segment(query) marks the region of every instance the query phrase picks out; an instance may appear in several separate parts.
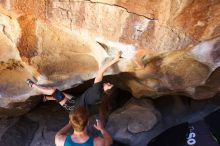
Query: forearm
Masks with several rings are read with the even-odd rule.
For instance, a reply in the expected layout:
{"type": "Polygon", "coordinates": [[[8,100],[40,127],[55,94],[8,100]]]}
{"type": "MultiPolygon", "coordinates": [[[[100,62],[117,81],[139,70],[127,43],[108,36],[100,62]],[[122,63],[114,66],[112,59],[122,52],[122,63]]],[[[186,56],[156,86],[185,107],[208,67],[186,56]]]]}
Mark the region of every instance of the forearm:
{"type": "Polygon", "coordinates": [[[114,64],[120,60],[118,59],[114,59],[104,65],[100,68],[100,72],[104,72],[103,73],[110,67],[114,64]]]}
{"type": "Polygon", "coordinates": [[[105,146],[110,146],[113,142],[111,135],[104,129],[103,129],[101,130],[100,130],[103,136],[105,142],[105,146]]]}
{"type": "Polygon", "coordinates": [[[56,146],[63,146],[64,144],[64,142],[66,138],[68,132],[71,127],[72,127],[70,123],[67,124],[61,129],[56,133],[55,138],[55,142],[56,146]]]}
{"type": "Polygon", "coordinates": [[[66,124],[63,128],[59,130],[57,134],[62,135],[66,135],[68,132],[72,127],[70,123],[66,124]]]}
{"type": "Polygon", "coordinates": [[[96,83],[102,81],[104,72],[110,67],[114,64],[120,60],[118,59],[114,59],[112,60],[106,64],[101,67],[98,71],[96,75],[95,81],[94,82],[96,83]]]}

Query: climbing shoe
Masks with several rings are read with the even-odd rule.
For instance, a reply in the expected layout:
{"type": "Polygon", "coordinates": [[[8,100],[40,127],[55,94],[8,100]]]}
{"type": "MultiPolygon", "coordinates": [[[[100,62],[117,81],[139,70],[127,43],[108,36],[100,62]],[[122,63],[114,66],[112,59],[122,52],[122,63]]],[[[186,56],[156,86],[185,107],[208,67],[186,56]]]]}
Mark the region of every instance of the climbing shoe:
{"type": "Polygon", "coordinates": [[[31,87],[33,87],[31,86],[35,83],[30,79],[27,79],[26,82],[30,88],[31,87]]]}

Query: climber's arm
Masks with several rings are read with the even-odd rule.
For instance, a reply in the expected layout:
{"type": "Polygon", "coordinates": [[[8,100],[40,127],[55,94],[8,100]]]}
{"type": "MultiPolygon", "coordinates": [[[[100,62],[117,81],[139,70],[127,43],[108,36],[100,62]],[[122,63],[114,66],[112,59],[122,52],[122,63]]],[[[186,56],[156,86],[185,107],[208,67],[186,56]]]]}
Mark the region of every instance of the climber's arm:
{"type": "Polygon", "coordinates": [[[68,132],[72,127],[70,123],[70,122],[67,124],[61,129],[56,133],[55,138],[55,142],[56,146],[63,146],[68,132]]]}
{"type": "Polygon", "coordinates": [[[122,52],[118,52],[114,59],[102,66],[98,71],[96,75],[96,77],[94,81],[94,83],[98,83],[98,82],[102,81],[104,72],[110,67],[114,64],[119,61],[121,53],[122,52]]]}

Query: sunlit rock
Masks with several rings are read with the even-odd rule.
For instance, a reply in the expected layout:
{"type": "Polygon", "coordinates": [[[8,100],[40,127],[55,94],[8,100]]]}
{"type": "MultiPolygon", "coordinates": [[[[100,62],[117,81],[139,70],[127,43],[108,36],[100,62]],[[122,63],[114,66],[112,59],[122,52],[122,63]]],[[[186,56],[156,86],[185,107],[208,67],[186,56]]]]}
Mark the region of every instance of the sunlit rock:
{"type": "Polygon", "coordinates": [[[95,77],[95,73],[102,64],[112,59],[117,51],[122,51],[122,58],[117,64],[107,71],[105,75],[119,74],[111,81],[121,88],[129,91],[137,98],[148,96],[152,98],[156,98],[162,95],[175,94],[187,95],[195,99],[205,99],[210,98],[219,91],[219,85],[216,85],[214,74],[220,66],[219,57],[220,14],[219,1],[178,1],[169,0],[155,1],[145,0],[147,1],[115,0],[108,1],[104,0],[94,0],[88,1],[70,0],[72,1],[44,0],[37,1],[31,0],[17,0],[13,1],[5,0],[0,2],[1,5],[0,10],[0,69],[1,73],[0,94],[0,103],[3,108],[9,107],[9,103],[24,102],[31,96],[40,94],[28,87],[25,83],[26,78],[30,78],[39,84],[50,86],[54,86],[62,90],[70,88],[75,85],[95,77]]]}

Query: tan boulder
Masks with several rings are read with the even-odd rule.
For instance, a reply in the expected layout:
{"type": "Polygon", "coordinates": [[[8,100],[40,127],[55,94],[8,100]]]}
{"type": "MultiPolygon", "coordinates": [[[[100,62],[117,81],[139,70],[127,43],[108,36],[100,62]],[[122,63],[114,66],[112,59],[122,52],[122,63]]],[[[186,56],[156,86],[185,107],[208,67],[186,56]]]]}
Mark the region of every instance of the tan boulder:
{"type": "Polygon", "coordinates": [[[60,89],[67,89],[78,83],[94,78],[96,70],[104,63],[111,59],[118,50],[122,51],[122,58],[118,64],[107,71],[106,75],[122,73],[116,76],[112,80],[116,85],[124,89],[131,91],[134,96],[138,98],[148,96],[155,98],[162,95],[169,94],[182,94],[197,99],[211,98],[211,96],[219,92],[219,87],[215,82],[217,69],[220,65],[219,52],[219,37],[220,33],[219,28],[220,22],[219,10],[220,1],[193,1],[187,0],[183,1],[169,0],[155,1],[109,0],[111,1],[101,0],[81,1],[77,0],[47,1],[20,0],[12,1],[6,0],[0,2],[1,6],[0,11],[0,61],[1,81],[0,85],[1,103],[2,107],[7,107],[9,103],[26,101],[31,95],[38,95],[39,93],[28,88],[24,81],[28,78],[34,79],[37,83],[54,86],[60,89]]]}

